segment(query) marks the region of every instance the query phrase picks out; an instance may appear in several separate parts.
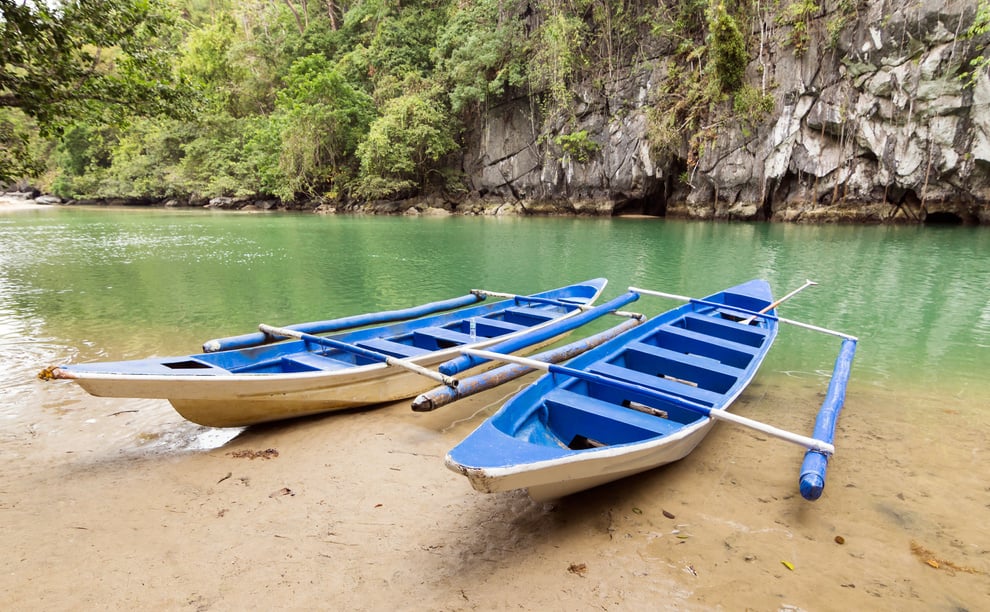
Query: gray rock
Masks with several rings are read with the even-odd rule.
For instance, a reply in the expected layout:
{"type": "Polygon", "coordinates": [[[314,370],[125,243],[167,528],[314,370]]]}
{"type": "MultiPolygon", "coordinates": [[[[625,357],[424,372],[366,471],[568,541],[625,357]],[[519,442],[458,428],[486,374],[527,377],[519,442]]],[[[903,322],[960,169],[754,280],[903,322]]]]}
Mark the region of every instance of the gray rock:
{"type": "MultiPolygon", "coordinates": [[[[606,214],[643,212],[648,203],[670,215],[703,218],[886,222],[922,221],[929,213],[945,213],[976,224],[990,218],[990,77],[984,71],[970,88],[959,77],[973,57],[986,52],[990,37],[967,38],[965,34],[975,15],[976,0],[941,0],[906,4],[869,0],[831,43],[827,38],[829,22],[841,9],[835,0],[828,0],[810,23],[807,50],[799,55],[780,33],[768,40],[763,60],[754,59],[748,72],[751,87],[766,87],[775,100],[774,112],[760,122],[723,121],[695,158],[687,149],[659,159],[649,141],[649,115],[673,57],[673,48],[644,41],[643,48],[656,49],[657,57],[617,69],[611,83],[577,85],[572,118],[544,116],[538,103],[522,97],[488,109],[467,132],[464,164],[471,190],[481,201],[494,199],[494,205],[460,205],[456,212],[470,214],[606,214]],[[561,151],[556,138],[583,129],[597,148],[585,159],[575,159],[561,151]]],[[[764,30],[781,27],[768,10],[764,30]]]]}

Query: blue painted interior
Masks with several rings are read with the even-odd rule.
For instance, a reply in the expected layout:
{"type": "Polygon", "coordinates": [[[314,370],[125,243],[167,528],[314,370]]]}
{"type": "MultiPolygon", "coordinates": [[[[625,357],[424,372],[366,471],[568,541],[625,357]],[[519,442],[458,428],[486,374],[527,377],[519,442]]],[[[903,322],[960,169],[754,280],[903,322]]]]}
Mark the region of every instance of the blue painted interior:
{"type": "MultiPolygon", "coordinates": [[[[773,302],[769,287],[764,281],[751,281],[659,315],[649,321],[574,359],[568,367],[608,378],[629,382],[712,408],[721,408],[748,383],[776,335],[776,318],[758,317],[748,324],[738,309],[756,312],[773,302]]],[[[468,467],[495,467],[523,463],[571,453],[595,453],[598,448],[637,443],[669,435],[707,417],[671,401],[613,387],[605,381],[585,381],[557,373],[547,375],[507,402],[494,416],[449,453],[452,459],[468,467]],[[644,405],[665,412],[665,417],[634,410],[629,403],[644,405]]]]}

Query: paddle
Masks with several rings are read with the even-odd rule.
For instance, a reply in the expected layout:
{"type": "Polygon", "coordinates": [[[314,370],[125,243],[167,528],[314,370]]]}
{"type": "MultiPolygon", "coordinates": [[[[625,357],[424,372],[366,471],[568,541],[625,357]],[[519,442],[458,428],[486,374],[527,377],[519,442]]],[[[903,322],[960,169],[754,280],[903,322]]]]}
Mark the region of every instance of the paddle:
{"type": "Polygon", "coordinates": [[[396,367],[405,369],[440,382],[447,386],[454,387],[458,386],[458,381],[453,378],[411,362],[399,359],[382,353],[343,342],[309,334],[295,330],[270,326],[265,324],[260,324],[259,329],[262,333],[274,336],[294,338],[355,354],[396,367]]]}
{"type": "MultiPolygon", "coordinates": [[[[810,279],[805,281],[805,284],[789,293],[766,307],[757,312],[759,314],[764,314],[775,308],[782,303],[808,287],[816,285],[818,284],[810,279]]],[[[739,322],[745,325],[751,324],[757,317],[755,315],[739,322]]]]}
{"type": "Polygon", "coordinates": [[[771,425],[722,410],[717,410],[670,394],[633,383],[571,368],[520,357],[476,349],[462,349],[461,352],[492,360],[500,360],[525,365],[532,368],[604,385],[619,389],[644,395],[653,399],[665,401],[716,420],[726,421],[764,433],[806,448],[829,454],[834,453],[834,446],[826,442],[777,428],[771,425]]]}
{"type": "MultiPolygon", "coordinates": [[[[750,317],[742,321],[744,324],[748,324],[759,317],[795,295],[806,288],[813,285],[818,285],[815,281],[806,280],[805,284],[793,291],[761,310],[755,312],[751,310],[722,303],[709,301],[690,297],[634,287],[629,287],[628,290],[642,294],[672,299],[687,302],[705,305],[723,309],[729,309],[742,313],[749,314],[750,317]]],[[[776,318],[771,315],[763,317],[769,319],[776,318]]]]}
{"type": "MultiPolygon", "coordinates": [[[[856,337],[845,333],[797,321],[769,315],[763,311],[755,312],[718,303],[694,298],[634,287],[629,287],[629,290],[637,293],[695,303],[721,308],[728,308],[739,312],[748,313],[753,318],[760,316],[786,324],[855,341],[856,337]]],[[[805,285],[785,296],[767,308],[775,307],[798,292],[810,285],[818,284],[808,280],[805,285]]]]}

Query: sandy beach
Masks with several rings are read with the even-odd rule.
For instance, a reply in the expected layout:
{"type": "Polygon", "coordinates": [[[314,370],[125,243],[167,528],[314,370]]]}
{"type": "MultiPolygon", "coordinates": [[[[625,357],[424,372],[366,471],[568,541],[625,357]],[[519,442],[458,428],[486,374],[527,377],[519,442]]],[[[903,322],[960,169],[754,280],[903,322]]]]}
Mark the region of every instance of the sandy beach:
{"type": "MultiPolygon", "coordinates": [[[[445,453],[513,390],[498,388],[425,415],[411,412],[407,403],[239,430],[212,430],[182,420],[165,401],[93,399],[72,384],[33,382],[5,400],[30,403],[33,416],[5,424],[0,455],[0,541],[7,559],[0,583],[0,603],[6,609],[135,609],[572,610],[850,610],[977,610],[990,601],[990,544],[984,524],[990,497],[981,460],[986,451],[986,427],[971,427],[974,418],[954,409],[961,426],[953,445],[938,445],[916,432],[925,418],[946,418],[941,400],[857,387],[850,393],[824,497],[811,504],[795,490],[802,450],[722,423],[691,456],[677,464],[549,504],[532,502],[523,492],[481,495],[441,464],[445,453]],[[877,406],[915,410],[922,422],[890,424],[877,406]]],[[[811,427],[820,380],[806,380],[787,387],[756,382],[735,406],[738,412],[801,431],[811,427]]]]}
{"type": "Polygon", "coordinates": [[[43,209],[48,207],[48,205],[38,204],[34,200],[0,194],[0,213],[28,210],[43,209]]]}

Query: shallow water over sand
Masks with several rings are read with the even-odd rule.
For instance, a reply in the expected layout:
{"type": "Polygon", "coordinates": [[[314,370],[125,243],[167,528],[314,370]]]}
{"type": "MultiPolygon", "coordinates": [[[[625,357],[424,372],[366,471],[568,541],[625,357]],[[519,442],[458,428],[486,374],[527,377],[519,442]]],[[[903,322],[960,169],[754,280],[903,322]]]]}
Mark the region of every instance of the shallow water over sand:
{"type": "MultiPolygon", "coordinates": [[[[728,225],[622,220],[394,219],[59,209],[0,217],[0,502],[0,542],[11,562],[0,576],[0,605],[23,608],[126,606],[221,609],[268,606],[422,609],[525,608],[564,609],[874,609],[982,609],[990,599],[990,540],[984,527],[990,501],[986,469],[990,423],[990,305],[990,242],[985,231],[728,225]],[[597,276],[610,277],[609,298],[631,285],[700,296],[755,276],[766,277],[781,295],[810,278],[822,283],[783,306],[780,313],[861,337],[823,498],[810,504],[796,492],[801,449],[721,423],[693,454],[677,464],[549,504],[532,503],[521,493],[482,496],[442,466],[442,456],[521,383],[423,415],[403,404],[243,430],[212,430],[182,420],[165,401],[92,398],[72,384],[36,381],[37,370],[55,362],[191,353],[207,338],[252,330],[260,321],[277,324],[409,305],[481,288],[526,292],[597,276]],[[277,449],[275,458],[245,459],[236,451],[277,449]]],[[[803,433],[810,433],[840,341],[785,327],[757,380],[734,406],[735,412],[803,433]]],[[[630,305],[651,315],[673,303],[645,298],[630,305]]]]}

